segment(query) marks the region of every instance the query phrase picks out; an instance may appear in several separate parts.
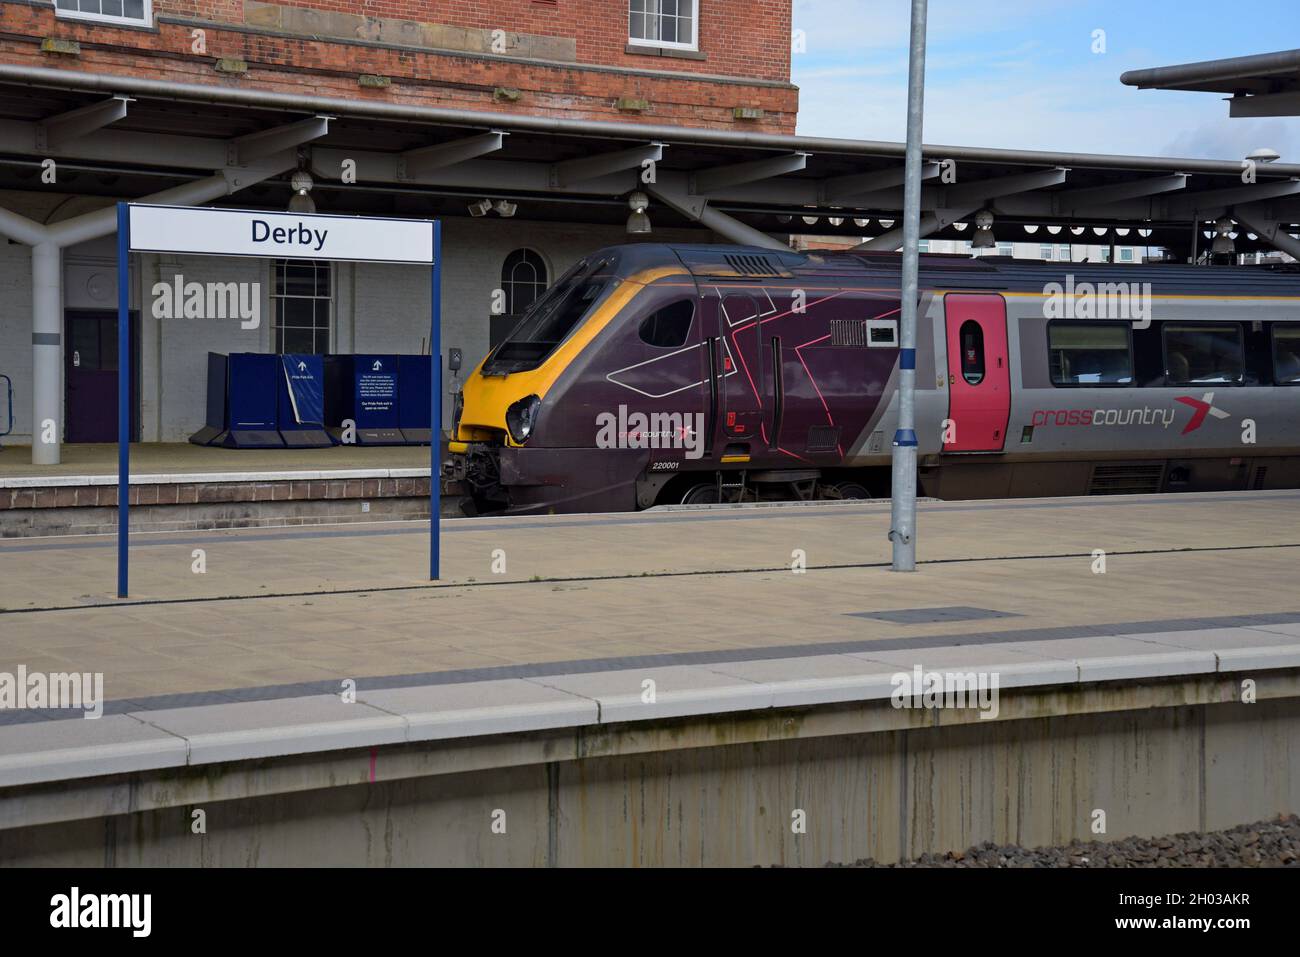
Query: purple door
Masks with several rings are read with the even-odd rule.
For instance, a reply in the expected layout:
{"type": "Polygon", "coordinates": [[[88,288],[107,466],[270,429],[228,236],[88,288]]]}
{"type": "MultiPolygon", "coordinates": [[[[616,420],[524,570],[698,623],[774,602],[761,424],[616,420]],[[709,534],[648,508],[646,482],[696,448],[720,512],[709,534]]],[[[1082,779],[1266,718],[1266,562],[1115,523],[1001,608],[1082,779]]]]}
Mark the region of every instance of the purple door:
{"type": "Polygon", "coordinates": [[[751,296],[730,294],[721,301],[719,312],[720,363],[723,435],[725,439],[757,441],[764,414],[762,395],[763,374],[758,311],[751,296]]]}
{"type": "MultiPolygon", "coordinates": [[[[65,441],[69,443],[109,443],[117,441],[118,373],[117,313],[113,311],[76,311],[65,313],[65,441]]],[[[132,364],[130,405],[132,422],[131,440],[138,440],[138,381],[139,329],[138,314],[131,314],[132,332],[132,364]]]]}

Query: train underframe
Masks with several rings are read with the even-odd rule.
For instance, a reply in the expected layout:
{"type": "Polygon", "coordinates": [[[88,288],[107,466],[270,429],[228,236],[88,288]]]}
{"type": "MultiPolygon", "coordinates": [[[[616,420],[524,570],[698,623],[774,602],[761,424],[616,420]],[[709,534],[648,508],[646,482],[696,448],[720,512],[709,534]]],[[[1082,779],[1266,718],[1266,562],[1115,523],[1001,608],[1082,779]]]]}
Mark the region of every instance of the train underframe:
{"type": "Polygon", "coordinates": [[[888,495],[888,468],[683,468],[680,463],[647,462],[644,450],[514,448],[486,443],[471,443],[466,452],[453,455],[443,475],[444,494],[460,501],[461,513],[472,515],[507,512],[516,514],[639,510],[658,505],[702,505],[724,503],[869,499],[888,495]]]}
{"type": "MultiPolygon", "coordinates": [[[[817,468],[781,469],[740,465],[729,468],[686,468],[682,463],[648,462],[639,450],[514,448],[473,442],[466,452],[452,456],[442,480],[449,514],[528,514],[634,511],[656,506],[886,498],[890,492],[890,470],[887,459],[859,468],[817,468]]],[[[1047,461],[1019,459],[1002,455],[923,455],[918,472],[919,494],[942,499],[1024,498],[1050,496],[1300,488],[1300,458],[1279,448],[1251,456],[1205,454],[1197,456],[1133,458],[1114,456],[1047,461]]]]}

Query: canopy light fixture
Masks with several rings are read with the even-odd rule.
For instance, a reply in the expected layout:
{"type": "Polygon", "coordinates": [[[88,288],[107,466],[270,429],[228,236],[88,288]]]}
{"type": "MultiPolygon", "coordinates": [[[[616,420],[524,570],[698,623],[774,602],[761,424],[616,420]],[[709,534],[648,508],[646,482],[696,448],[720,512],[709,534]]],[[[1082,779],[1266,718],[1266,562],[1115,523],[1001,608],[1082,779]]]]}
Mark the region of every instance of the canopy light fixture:
{"type": "Polygon", "coordinates": [[[992,229],[994,222],[994,217],[991,211],[984,209],[978,212],[975,217],[975,224],[976,228],[971,241],[972,249],[986,249],[996,247],[996,241],[992,229]]]}
{"type": "Polygon", "coordinates": [[[647,213],[650,200],[646,194],[638,190],[628,195],[628,204],[631,211],[626,224],[626,232],[631,235],[643,235],[652,232],[652,225],[647,213]]]}
{"type": "Polygon", "coordinates": [[[485,198],[469,204],[467,208],[471,216],[476,217],[481,217],[486,215],[492,210],[493,205],[491,200],[485,198]]]}
{"type": "Polygon", "coordinates": [[[309,194],[315,183],[306,168],[300,168],[293,173],[291,180],[291,187],[293,192],[286,211],[293,213],[308,214],[317,212],[316,205],[309,194]]]}
{"type": "Polygon", "coordinates": [[[1232,233],[1234,224],[1231,219],[1225,217],[1216,221],[1214,225],[1217,234],[1210,249],[1213,255],[1231,255],[1235,253],[1235,245],[1232,233]]]}

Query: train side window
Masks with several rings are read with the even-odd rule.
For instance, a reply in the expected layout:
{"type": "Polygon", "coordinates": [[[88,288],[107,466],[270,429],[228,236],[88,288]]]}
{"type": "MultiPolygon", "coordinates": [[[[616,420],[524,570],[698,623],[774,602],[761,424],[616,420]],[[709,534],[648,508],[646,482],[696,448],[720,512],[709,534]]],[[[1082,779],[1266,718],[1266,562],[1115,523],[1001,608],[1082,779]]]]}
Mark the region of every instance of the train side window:
{"type": "Polygon", "coordinates": [[[1243,380],[1244,364],[1244,352],[1240,325],[1234,324],[1213,325],[1207,324],[1167,324],[1163,326],[1165,367],[1168,384],[1239,383],[1243,380]]]}
{"type": "Polygon", "coordinates": [[[961,355],[961,369],[964,380],[971,385],[977,385],[983,380],[985,373],[985,360],[983,331],[979,323],[973,320],[964,321],[959,330],[959,336],[961,355]]]}
{"type": "Polygon", "coordinates": [[[1279,385],[1293,385],[1300,384],[1300,324],[1274,324],[1272,328],[1272,343],[1274,382],[1279,385]]]}
{"type": "Polygon", "coordinates": [[[1133,381],[1133,357],[1128,325],[1121,323],[1089,323],[1052,321],[1048,328],[1049,361],[1051,380],[1056,386],[1097,385],[1131,385],[1133,381]]]}
{"type": "Polygon", "coordinates": [[[695,306],[693,299],[682,299],[661,308],[647,316],[640,324],[639,333],[641,340],[651,346],[666,348],[682,347],[687,341],[693,319],[695,306]]]}

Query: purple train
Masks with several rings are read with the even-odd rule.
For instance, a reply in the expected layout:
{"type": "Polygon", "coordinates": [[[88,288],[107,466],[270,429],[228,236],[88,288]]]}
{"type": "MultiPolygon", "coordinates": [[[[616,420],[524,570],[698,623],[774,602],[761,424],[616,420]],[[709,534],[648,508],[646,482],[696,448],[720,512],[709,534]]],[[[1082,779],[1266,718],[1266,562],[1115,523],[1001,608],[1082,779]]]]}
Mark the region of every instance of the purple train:
{"type": "MultiPolygon", "coordinates": [[[[896,254],[790,252],[720,245],[637,244],[599,250],[572,268],[527,311],[511,334],[469,376],[455,403],[445,480],[460,485],[465,511],[526,513],[635,510],[655,505],[887,496],[899,353],[899,258],[896,254]]],[[[922,256],[918,321],[916,415],[921,493],[947,499],[1300,486],[1300,271],[1290,268],[1040,263],[996,258],[922,256]]]]}

